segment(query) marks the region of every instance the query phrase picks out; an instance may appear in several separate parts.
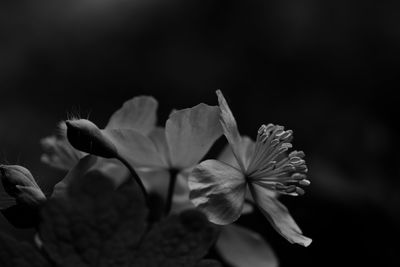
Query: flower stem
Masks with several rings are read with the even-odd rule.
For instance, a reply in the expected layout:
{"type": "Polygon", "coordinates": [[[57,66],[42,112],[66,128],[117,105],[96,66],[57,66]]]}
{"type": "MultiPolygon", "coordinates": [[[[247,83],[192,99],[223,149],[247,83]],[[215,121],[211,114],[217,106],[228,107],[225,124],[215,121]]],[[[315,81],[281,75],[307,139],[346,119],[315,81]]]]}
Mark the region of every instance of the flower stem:
{"type": "Polygon", "coordinates": [[[175,169],[170,169],[170,181],[169,183],[167,196],[165,208],[164,213],[165,217],[166,216],[170,213],[172,205],[172,203],[173,195],[177,178],[179,171],[175,169]]]}
{"type": "Polygon", "coordinates": [[[134,179],[139,186],[142,192],[148,207],[149,201],[148,195],[143,183],[138,175],[134,169],[123,157],[119,156],[118,157],[117,159],[119,160],[127,167],[131,174],[134,179]]]}

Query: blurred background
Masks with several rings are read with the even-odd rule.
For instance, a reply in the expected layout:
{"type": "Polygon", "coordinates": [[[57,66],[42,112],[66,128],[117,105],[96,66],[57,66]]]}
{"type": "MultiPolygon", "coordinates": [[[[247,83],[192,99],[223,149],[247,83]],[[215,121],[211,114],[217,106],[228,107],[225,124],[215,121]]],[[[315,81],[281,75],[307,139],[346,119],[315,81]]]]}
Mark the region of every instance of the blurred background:
{"type": "MultiPolygon", "coordinates": [[[[62,174],[41,163],[40,139],[55,132],[57,123],[71,114],[88,117],[103,127],[112,113],[126,100],[140,94],[153,95],[160,101],[159,122],[163,124],[171,109],[190,107],[201,102],[216,104],[215,89],[222,89],[237,119],[241,133],[254,137],[259,125],[270,122],[284,125],[295,132],[294,147],[306,151],[312,184],[304,197],[282,199],[307,236],[315,240],[309,248],[292,245],[278,235],[258,213],[260,224],[246,217],[241,218],[242,223],[260,231],[274,248],[283,266],[399,266],[397,239],[400,235],[400,203],[398,119],[397,113],[399,98],[395,92],[400,81],[398,73],[400,60],[400,4],[395,2],[355,1],[280,0],[276,1],[199,0],[195,1],[173,0],[46,0],[39,2],[23,1],[0,1],[0,162],[27,166],[40,181],[59,180],[62,174]]],[[[25,231],[16,231],[1,217],[0,231],[14,231],[15,235],[23,238],[30,234],[25,231]]]]}

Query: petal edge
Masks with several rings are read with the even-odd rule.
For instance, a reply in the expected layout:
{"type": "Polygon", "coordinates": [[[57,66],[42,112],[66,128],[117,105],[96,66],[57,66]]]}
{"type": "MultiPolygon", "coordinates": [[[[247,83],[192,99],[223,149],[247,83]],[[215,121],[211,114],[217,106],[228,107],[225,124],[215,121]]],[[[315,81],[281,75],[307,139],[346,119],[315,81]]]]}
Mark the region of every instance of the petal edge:
{"type": "Polygon", "coordinates": [[[250,184],[249,186],[252,193],[254,199],[263,215],[268,219],[275,230],[291,243],[296,243],[306,247],[310,245],[313,240],[303,235],[301,230],[294,220],[290,214],[288,210],[276,197],[272,197],[268,192],[263,191],[268,190],[256,184],[250,184]]]}

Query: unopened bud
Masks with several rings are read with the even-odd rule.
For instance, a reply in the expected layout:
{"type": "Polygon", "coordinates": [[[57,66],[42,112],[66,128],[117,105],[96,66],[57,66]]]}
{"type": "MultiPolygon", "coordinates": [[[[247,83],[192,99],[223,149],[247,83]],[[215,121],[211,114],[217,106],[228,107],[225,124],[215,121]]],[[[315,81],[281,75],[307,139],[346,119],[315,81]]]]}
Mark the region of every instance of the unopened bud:
{"type": "Polygon", "coordinates": [[[73,147],[81,151],[98,156],[106,158],[115,158],[119,155],[117,149],[115,146],[101,131],[95,124],[88,120],[84,119],[77,120],[66,120],[67,132],[67,136],[68,140],[73,147]]]}
{"type": "Polygon", "coordinates": [[[37,206],[47,199],[44,194],[36,182],[29,170],[21,166],[15,165],[0,165],[0,178],[3,185],[4,189],[8,194],[16,199],[17,203],[30,205],[33,206],[37,206]]]}

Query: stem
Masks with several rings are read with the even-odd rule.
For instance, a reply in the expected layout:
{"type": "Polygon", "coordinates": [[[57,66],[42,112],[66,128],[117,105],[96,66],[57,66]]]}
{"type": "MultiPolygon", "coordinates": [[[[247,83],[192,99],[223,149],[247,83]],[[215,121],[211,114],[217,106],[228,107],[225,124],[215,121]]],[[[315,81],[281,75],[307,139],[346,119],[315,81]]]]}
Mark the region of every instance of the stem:
{"type": "Polygon", "coordinates": [[[142,182],[140,178],[136,172],[133,168],[123,157],[119,156],[116,158],[119,160],[127,167],[131,174],[134,179],[139,186],[142,192],[144,197],[147,204],[148,207],[149,201],[148,195],[143,183],[142,182]]]}
{"type": "Polygon", "coordinates": [[[168,188],[167,198],[164,213],[164,215],[168,215],[170,212],[172,205],[173,194],[174,192],[176,182],[179,171],[175,169],[170,169],[170,180],[168,188]]]}

